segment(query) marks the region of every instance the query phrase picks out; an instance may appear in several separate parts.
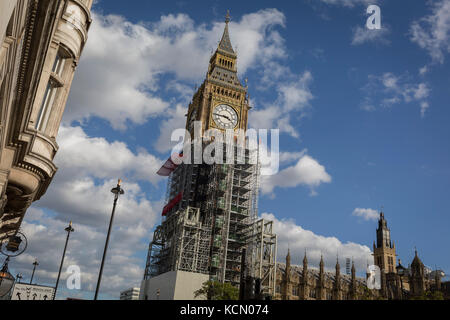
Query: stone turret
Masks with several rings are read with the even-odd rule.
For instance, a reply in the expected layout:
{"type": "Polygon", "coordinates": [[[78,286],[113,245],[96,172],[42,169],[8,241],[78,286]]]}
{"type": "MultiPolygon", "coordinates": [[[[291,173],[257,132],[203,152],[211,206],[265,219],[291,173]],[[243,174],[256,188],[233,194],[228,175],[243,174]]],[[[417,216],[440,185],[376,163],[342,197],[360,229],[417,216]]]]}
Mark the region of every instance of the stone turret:
{"type": "Polygon", "coordinates": [[[357,288],[356,275],[356,271],[354,263],[354,261],[352,261],[351,276],[351,284],[350,295],[352,300],[356,300],[357,298],[357,288]]]}
{"type": "Polygon", "coordinates": [[[425,292],[426,288],[425,287],[425,269],[424,265],[420,259],[417,250],[415,252],[415,256],[411,264],[410,287],[410,292],[411,296],[415,297],[422,296],[425,292]]]}
{"type": "Polygon", "coordinates": [[[305,300],[308,299],[309,295],[308,282],[308,261],[306,251],[305,249],[305,253],[303,261],[302,279],[301,282],[301,298],[305,300]]]}
{"type": "Polygon", "coordinates": [[[290,300],[291,292],[292,294],[291,287],[291,258],[290,251],[288,248],[288,253],[286,257],[286,266],[284,280],[283,296],[283,300],[290,300]]]}
{"type": "Polygon", "coordinates": [[[342,299],[341,286],[341,280],[340,267],[339,260],[337,257],[337,260],[335,268],[335,279],[333,297],[334,300],[340,300],[342,299]]]}
{"type": "Polygon", "coordinates": [[[321,257],[320,265],[319,278],[318,289],[318,293],[317,300],[325,300],[325,278],[324,267],[323,254],[321,257]]]}

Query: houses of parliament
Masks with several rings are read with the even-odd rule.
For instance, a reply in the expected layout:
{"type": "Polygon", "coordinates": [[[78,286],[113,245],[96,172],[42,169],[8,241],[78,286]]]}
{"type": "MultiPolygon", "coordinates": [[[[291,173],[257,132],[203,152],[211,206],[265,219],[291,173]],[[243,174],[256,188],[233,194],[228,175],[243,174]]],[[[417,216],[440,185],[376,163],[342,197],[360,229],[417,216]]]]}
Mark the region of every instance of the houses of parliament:
{"type": "Polygon", "coordinates": [[[390,232],[383,212],[381,212],[378,222],[378,227],[376,231],[376,241],[373,245],[374,264],[381,270],[381,289],[369,289],[364,278],[357,277],[354,263],[352,264],[351,275],[341,274],[341,269],[338,259],[335,268],[335,272],[328,272],[324,270],[323,256],[320,262],[319,269],[309,267],[306,251],[302,266],[291,265],[291,256],[289,250],[286,259],[286,263],[277,263],[276,293],[274,299],[279,300],[382,300],[439,299],[450,299],[450,282],[441,283],[441,272],[437,270],[432,273],[428,273],[416,250],[414,258],[409,267],[405,268],[399,259],[396,265],[396,246],[391,240],[390,232]]]}

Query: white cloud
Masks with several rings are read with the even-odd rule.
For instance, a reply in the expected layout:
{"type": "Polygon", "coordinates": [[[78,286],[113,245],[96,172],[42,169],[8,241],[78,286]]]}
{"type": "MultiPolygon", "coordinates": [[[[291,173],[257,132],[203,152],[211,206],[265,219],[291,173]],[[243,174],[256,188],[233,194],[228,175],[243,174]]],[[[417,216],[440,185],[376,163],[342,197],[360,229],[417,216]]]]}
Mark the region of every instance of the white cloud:
{"type": "Polygon", "coordinates": [[[155,144],[156,151],[163,153],[171,150],[179,142],[171,142],[171,136],[173,131],[177,129],[184,129],[186,124],[186,117],[187,109],[182,104],[178,104],[172,112],[170,112],[170,117],[162,122],[160,126],[160,134],[155,144]]]}
{"type": "Polygon", "coordinates": [[[375,30],[369,30],[368,28],[364,27],[356,26],[358,27],[354,28],[353,33],[352,45],[360,45],[369,42],[374,42],[384,44],[388,44],[391,42],[385,37],[390,33],[389,30],[386,26],[383,26],[383,28],[379,30],[373,29],[375,30]]]}
{"type": "Polygon", "coordinates": [[[303,109],[308,106],[313,97],[309,87],[313,79],[311,72],[306,71],[299,76],[297,80],[289,83],[284,83],[278,87],[279,97],[279,101],[284,111],[290,111],[299,109],[303,109]]]}
{"type": "Polygon", "coordinates": [[[427,51],[431,57],[433,62],[442,64],[445,59],[445,55],[450,52],[450,1],[446,0],[440,0],[442,1],[437,1],[432,4],[432,13],[412,23],[410,30],[411,36],[411,40],[427,51]]]}
{"type": "Polygon", "coordinates": [[[425,117],[426,112],[429,108],[430,107],[428,102],[422,102],[421,105],[421,116],[422,118],[425,117]]]}
{"type": "MultiPolygon", "coordinates": [[[[118,298],[120,290],[139,285],[143,272],[142,259],[135,255],[140,252],[144,253],[148,246],[147,239],[151,237],[150,229],[153,225],[154,219],[147,219],[152,213],[141,211],[133,212],[133,215],[129,216],[130,212],[125,212],[124,208],[118,206],[116,223],[112,233],[102,281],[101,294],[106,294],[111,298],[118,298]]],[[[92,299],[97,279],[109,220],[109,216],[104,215],[102,221],[94,225],[83,222],[76,218],[73,225],[75,232],[71,234],[59,288],[59,299],[67,297],[78,297],[86,299],[92,299]],[[72,265],[80,266],[81,273],[81,290],[68,290],[66,286],[66,280],[69,274],[65,271],[72,265]]],[[[29,281],[31,264],[36,257],[40,264],[36,270],[34,282],[53,286],[55,283],[66,236],[64,229],[67,225],[69,217],[65,216],[58,216],[58,219],[40,209],[30,208],[22,225],[22,230],[28,238],[28,247],[25,253],[17,257],[11,265],[15,272],[23,274],[25,282],[29,281]]]]}
{"type": "MultiPolygon", "coordinates": [[[[91,226],[98,226],[107,221],[111,211],[113,195],[110,191],[118,182],[114,179],[110,179],[97,183],[92,177],[86,176],[80,177],[73,177],[73,179],[64,181],[58,180],[54,181],[45,197],[35,205],[41,208],[46,208],[56,212],[65,219],[91,226]]],[[[139,185],[132,182],[126,182],[122,184],[126,193],[121,199],[118,208],[120,212],[117,217],[117,222],[135,223],[139,223],[139,219],[145,217],[151,226],[153,221],[155,223],[156,211],[139,185]]]]}
{"type": "Polygon", "coordinates": [[[168,103],[154,95],[158,87],[155,73],[152,69],[150,59],[145,59],[145,53],[150,51],[151,46],[159,46],[158,37],[149,37],[145,28],[141,26],[132,24],[117,16],[110,16],[104,17],[98,14],[94,14],[88,43],[85,49],[72,87],[67,109],[64,117],[64,121],[84,120],[94,116],[100,117],[108,120],[115,129],[125,129],[128,121],[138,124],[143,124],[151,116],[155,116],[162,112],[168,107],[168,103]]]}
{"type": "Polygon", "coordinates": [[[368,112],[372,112],[376,110],[376,108],[373,103],[372,99],[371,99],[368,97],[367,96],[361,104],[360,108],[363,110],[368,112]]]}
{"type": "Polygon", "coordinates": [[[429,70],[428,66],[423,66],[423,67],[419,69],[419,74],[423,76],[424,75],[428,73],[429,71],[429,70]]]}
{"type": "Polygon", "coordinates": [[[353,7],[357,5],[363,5],[374,4],[378,1],[376,0],[320,0],[323,2],[327,4],[344,6],[347,7],[353,7]]]}
{"type": "Polygon", "coordinates": [[[58,142],[61,147],[55,158],[55,162],[60,168],[60,172],[58,176],[62,174],[64,179],[67,177],[81,177],[86,175],[90,175],[97,178],[120,177],[125,181],[132,180],[149,181],[156,184],[161,179],[156,174],[163,161],[150,154],[146,150],[141,150],[136,154],[131,151],[125,143],[116,141],[112,142],[108,142],[105,138],[89,137],[81,127],[72,127],[62,126],[59,131],[58,142]]]}
{"type": "Polygon", "coordinates": [[[373,111],[376,109],[375,105],[377,104],[383,107],[391,107],[402,102],[406,104],[415,102],[419,104],[421,108],[421,116],[423,117],[425,112],[430,106],[427,100],[430,96],[431,90],[426,82],[412,82],[409,76],[407,75],[398,76],[391,72],[387,72],[379,76],[373,75],[369,75],[369,83],[362,89],[368,93],[362,104],[361,109],[368,111],[373,111]]]}
{"type": "Polygon", "coordinates": [[[280,152],[279,156],[280,164],[293,162],[296,161],[302,157],[307,153],[307,151],[306,149],[300,152],[280,152]]]}
{"type": "Polygon", "coordinates": [[[276,88],[278,95],[277,99],[272,103],[262,108],[255,108],[250,115],[250,127],[257,129],[277,129],[298,139],[299,135],[296,129],[291,123],[292,118],[296,116],[302,117],[311,106],[311,102],[314,98],[310,88],[313,78],[311,71],[306,71],[299,75],[289,74],[288,79],[278,84],[276,88]]]}
{"type": "Polygon", "coordinates": [[[379,214],[377,210],[372,209],[368,208],[356,208],[351,215],[364,218],[364,220],[375,220],[375,221],[379,218],[379,214]]]}
{"type": "Polygon", "coordinates": [[[280,113],[280,109],[276,106],[272,105],[263,109],[259,109],[257,108],[253,109],[249,115],[250,121],[250,127],[257,129],[270,129],[276,127],[275,123],[277,119],[281,116],[280,113]]]}
{"type": "Polygon", "coordinates": [[[273,214],[268,213],[264,213],[261,218],[274,221],[274,231],[277,235],[277,250],[278,254],[277,261],[284,263],[288,248],[290,249],[292,261],[291,263],[301,265],[304,254],[306,249],[309,264],[318,267],[321,255],[323,255],[325,267],[329,269],[334,269],[336,261],[336,255],[339,254],[340,259],[353,258],[357,270],[361,271],[366,269],[367,263],[372,264],[374,259],[371,255],[371,250],[367,246],[351,242],[344,243],[335,237],[329,237],[318,235],[311,231],[303,229],[292,220],[277,219],[273,214]]]}
{"type": "MultiPolygon", "coordinates": [[[[204,24],[196,25],[190,17],[184,14],[162,16],[157,23],[134,24],[119,16],[94,14],[90,37],[74,82],[65,117],[65,122],[83,121],[93,117],[105,118],[116,129],[125,130],[129,124],[143,124],[153,117],[162,118],[159,138],[155,145],[157,151],[166,153],[171,147],[169,136],[173,128],[184,128],[185,120],[183,111],[192,93],[193,83],[203,80],[212,48],[216,48],[224,27],[223,22],[214,22],[211,26],[204,24]],[[164,99],[165,93],[174,94],[170,102],[164,99]]],[[[230,31],[234,47],[238,54],[238,74],[243,75],[250,69],[261,74],[260,83],[254,86],[276,86],[277,99],[270,104],[264,104],[251,112],[251,123],[260,128],[281,128],[283,132],[298,138],[299,134],[295,126],[291,124],[292,118],[301,117],[314,97],[310,89],[312,74],[308,71],[298,74],[293,74],[288,66],[282,63],[287,57],[284,39],[275,28],[285,26],[285,15],[276,9],[266,9],[241,16],[240,20],[230,22],[230,31]]]]}
{"type": "Polygon", "coordinates": [[[274,175],[261,177],[261,190],[263,194],[271,194],[275,188],[279,187],[282,188],[290,188],[302,185],[306,186],[313,190],[321,184],[331,182],[331,176],[326,171],[325,167],[319,164],[319,162],[308,155],[303,155],[298,161],[296,165],[289,167],[274,175]]]}
{"type": "MultiPolygon", "coordinates": [[[[70,122],[75,120],[82,121],[95,116],[108,120],[115,129],[125,130],[128,124],[144,124],[150,117],[166,116],[170,103],[160,96],[161,76],[168,76],[176,78],[167,85],[171,88],[183,89],[183,81],[201,81],[204,77],[210,56],[211,49],[215,49],[223,31],[224,22],[214,22],[211,27],[204,24],[196,26],[189,16],[183,14],[162,16],[158,23],[134,24],[119,16],[94,14],[88,42],[76,75],[64,120],[70,122]]],[[[265,68],[266,62],[285,56],[282,37],[272,28],[279,26],[284,27],[285,19],[284,14],[275,9],[267,9],[242,16],[241,21],[230,23],[230,30],[235,48],[239,54],[238,66],[241,75],[251,68],[265,68]]]]}
{"type": "Polygon", "coordinates": [[[65,240],[64,228],[69,221],[73,221],[75,230],[69,244],[64,271],[70,265],[78,265],[81,269],[82,291],[69,291],[64,287],[67,274],[63,272],[60,284],[61,297],[72,297],[91,298],[95,287],[113,202],[113,195],[110,190],[117,184],[116,178],[123,177],[125,194],[119,199],[116,211],[113,230],[103,277],[101,292],[107,294],[111,298],[118,298],[119,291],[132,286],[138,286],[142,278],[146,252],[153,229],[160,216],[163,200],[150,200],[140,182],[150,182],[156,185],[160,180],[155,173],[161,164],[160,160],[144,151],[134,152],[123,142],[109,142],[104,138],[90,137],[79,127],[62,126],[58,140],[60,149],[55,160],[60,169],[44,197],[29,209],[22,225],[22,230],[28,238],[29,246],[26,252],[15,260],[14,270],[28,276],[31,263],[37,258],[40,263],[34,278],[41,284],[54,285],[65,240]]]}

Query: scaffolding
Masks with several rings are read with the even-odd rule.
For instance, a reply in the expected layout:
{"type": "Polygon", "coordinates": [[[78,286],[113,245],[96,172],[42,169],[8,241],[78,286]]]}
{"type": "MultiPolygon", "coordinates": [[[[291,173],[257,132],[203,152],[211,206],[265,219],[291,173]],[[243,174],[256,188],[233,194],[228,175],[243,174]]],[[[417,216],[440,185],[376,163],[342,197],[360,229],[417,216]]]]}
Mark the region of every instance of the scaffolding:
{"type": "Polygon", "coordinates": [[[164,273],[178,270],[209,275],[211,280],[231,283],[239,287],[240,282],[242,251],[246,248],[249,274],[260,278],[265,292],[273,295],[275,286],[276,238],[272,229],[272,223],[258,219],[259,162],[256,155],[248,149],[243,150],[235,147],[232,151],[235,164],[182,164],[170,174],[166,202],[166,207],[162,224],[155,230],[153,240],[150,244],[144,278],[146,280],[164,273]],[[244,162],[236,161],[239,154],[244,154],[244,162]]]}
{"type": "Polygon", "coordinates": [[[276,271],[277,241],[277,237],[274,233],[273,228],[273,221],[269,221],[262,219],[253,224],[254,231],[253,238],[251,242],[252,246],[252,250],[250,250],[252,265],[249,269],[251,277],[261,280],[261,293],[264,295],[274,296],[276,287],[276,271]]]}

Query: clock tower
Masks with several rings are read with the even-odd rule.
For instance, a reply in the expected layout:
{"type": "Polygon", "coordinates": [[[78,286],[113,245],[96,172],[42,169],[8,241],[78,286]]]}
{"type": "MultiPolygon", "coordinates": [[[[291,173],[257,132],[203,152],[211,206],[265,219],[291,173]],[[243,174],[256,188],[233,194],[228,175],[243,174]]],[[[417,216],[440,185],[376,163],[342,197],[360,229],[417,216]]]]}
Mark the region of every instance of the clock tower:
{"type": "Polygon", "coordinates": [[[243,86],[238,78],[237,69],[237,56],[230,41],[229,28],[230,17],[228,12],[226,17],[224,33],[217,49],[210,59],[207,75],[203,83],[194,95],[188,109],[186,129],[193,135],[194,121],[200,121],[202,124],[202,137],[206,130],[215,128],[222,131],[227,130],[247,130],[248,112],[250,108],[247,93],[248,88],[243,86]]]}
{"type": "MultiPolygon", "coordinates": [[[[182,163],[176,166],[170,158],[157,173],[168,178],[168,187],[161,225],[156,228],[149,248],[143,282],[141,288],[141,295],[150,299],[172,299],[193,300],[195,291],[201,289],[204,283],[209,280],[230,283],[238,287],[259,279],[261,294],[273,295],[275,291],[276,259],[276,236],[272,231],[272,222],[258,218],[259,165],[250,163],[251,152],[250,148],[236,146],[233,150],[241,150],[244,160],[233,163],[182,163]],[[156,290],[160,290],[160,296],[155,295],[156,290]],[[245,264],[242,270],[243,255],[245,264]]],[[[235,133],[240,136],[247,128],[249,106],[247,87],[242,85],[237,76],[237,56],[231,44],[229,33],[230,17],[227,13],[224,32],[217,49],[210,60],[206,78],[193,97],[188,110],[186,128],[194,139],[207,137],[206,130],[213,129],[235,133]],[[202,131],[198,132],[198,125],[194,122],[201,122],[202,131]]],[[[236,160],[239,152],[228,152],[228,147],[224,159],[234,153],[236,160]]],[[[202,141],[202,146],[208,147],[210,141],[202,141]]]]}
{"type": "Polygon", "coordinates": [[[380,217],[378,222],[377,235],[377,240],[375,244],[375,241],[373,247],[374,251],[373,252],[375,264],[379,267],[382,272],[387,273],[396,273],[396,251],[395,244],[391,241],[391,237],[390,230],[387,225],[387,221],[386,220],[383,212],[381,212],[380,217]]]}

